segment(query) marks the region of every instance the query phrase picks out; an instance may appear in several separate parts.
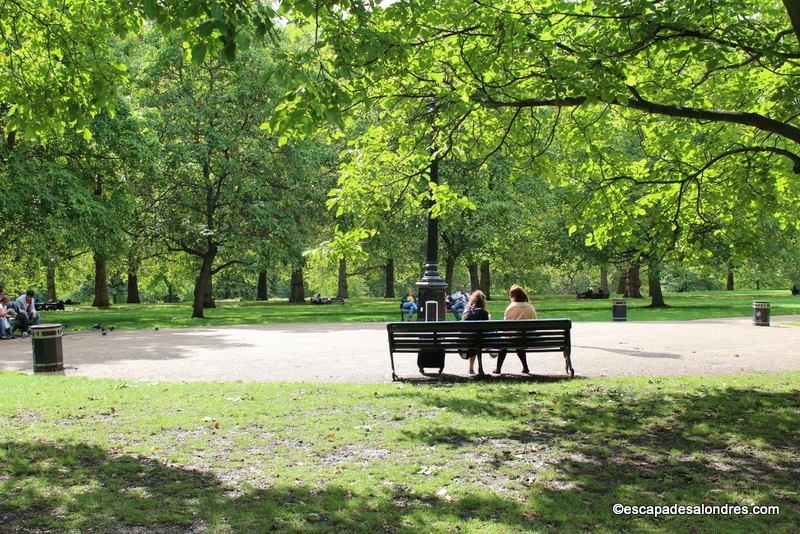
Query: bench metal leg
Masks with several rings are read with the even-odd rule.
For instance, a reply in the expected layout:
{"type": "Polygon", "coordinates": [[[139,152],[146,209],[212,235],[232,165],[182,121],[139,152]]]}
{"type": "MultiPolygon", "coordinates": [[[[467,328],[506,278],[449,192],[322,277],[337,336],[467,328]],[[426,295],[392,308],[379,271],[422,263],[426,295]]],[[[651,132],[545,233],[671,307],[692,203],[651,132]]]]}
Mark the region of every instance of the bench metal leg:
{"type": "Polygon", "coordinates": [[[574,370],[571,363],[571,347],[567,347],[564,352],[565,364],[567,374],[569,374],[571,378],[574,378],[574,370]]]}
{"type": "Polygon", "coordinates": [[[399,379],[398,375],[396,375],[395,368],[395,364],[394,360],[393,353],[394,352],[390,351],[390,356],[392,372],[392,380],[394,381],[398,381],[399,379]]]}
{"type": "Polygon", "coordinates": [[[477,354],[478,364],[478,376],[482,377],[485,376],[485,375],[482,364],[482,352],[478,350],[477,354]]]}

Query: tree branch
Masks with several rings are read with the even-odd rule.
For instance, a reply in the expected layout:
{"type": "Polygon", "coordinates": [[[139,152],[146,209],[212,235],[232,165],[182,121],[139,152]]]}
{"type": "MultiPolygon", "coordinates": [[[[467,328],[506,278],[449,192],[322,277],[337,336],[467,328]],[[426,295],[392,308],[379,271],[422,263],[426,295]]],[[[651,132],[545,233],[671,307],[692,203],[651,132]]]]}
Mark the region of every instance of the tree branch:
{"type": "MultiPolygon", "coordinates": [[[[695,108],[684,106],[661,104],[648,101],[640,96],[633,90],[635,97],[624,102],[619,99],[615,99],[607,104],[636,109],[647,113],[700,120],[732,123],[750,126],[766,132],[771,132],[800,144],[800,128],[757,113],[695,108]]],[[[553,107],[578,107],[587,102],[587,97],[583,96],[546,99],[525,99],[510,101],[495,100],[489,97],[475,98],[476,102],[491,109],[508,108],[553,107]]]]}

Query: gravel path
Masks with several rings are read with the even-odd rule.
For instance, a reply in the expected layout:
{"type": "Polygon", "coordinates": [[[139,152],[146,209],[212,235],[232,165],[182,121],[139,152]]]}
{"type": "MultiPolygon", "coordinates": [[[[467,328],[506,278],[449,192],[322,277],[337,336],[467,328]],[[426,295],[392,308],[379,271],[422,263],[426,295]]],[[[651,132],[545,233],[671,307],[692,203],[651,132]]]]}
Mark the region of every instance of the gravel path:
{"type": "MultiPolygon", "coordinates": [[[[138,380],[171,381],[261,381],[384,382],[391,380],[386,329],[384,323],[346,323],[342,324],[299,324],[180,329],[114,331],[103,337],[97,331],[70,333],[63,340],[66,375],[138,380]]],[[[573,364],[577,376],[590,377],[644,375],[696,375],[767,371],[771,372],[800,370],[800,328],[781,324],[787,321],[799,321],[800,317],[774,317],[772,328],[754,327],[749,319],[739,318],[673,322],[582,322],[573,324],[573,364]]],[[[0,341],[0,370],[32,371],[32,360],[30,340],[0,341]]],[[[530,370],[537,375],[563,376],[563,357],[558,354],[529,355],[530,370]]],[[[410,378],[420,378],[412,355],[397,355],[398,375],[410,378]]],[[[448,356],[445,374],[467,376],[466,363],[455,356],[448,356]]],[[[520,374],[521,364],[512,353],[503,368],[510,375],[520,374]]],[[[485,357],[487,371],[494,362],[485,357]]]]}

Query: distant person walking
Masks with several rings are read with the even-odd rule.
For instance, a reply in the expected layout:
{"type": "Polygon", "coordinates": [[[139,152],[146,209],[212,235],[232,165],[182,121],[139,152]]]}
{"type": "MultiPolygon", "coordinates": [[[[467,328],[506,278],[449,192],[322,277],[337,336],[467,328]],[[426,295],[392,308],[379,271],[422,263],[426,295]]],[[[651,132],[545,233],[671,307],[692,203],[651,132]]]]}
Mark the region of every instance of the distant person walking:
{"type": "MultiPolygon", "coordinates": [[[[536,319],[537,315],[535,310],[524,290],[518,285],[514,283],[509,290],[509,298],[511,302],[507,307],[504,313],[504,320],[517,320],[536,319]]],[[[507,352],[506,350],[502,350],[498,355],[496,369],[492,372],[495,374],[500,374],[507,352]]],[[[517,354],[523,366],[523,373],[528,374],[530,373],[527,362],[526,354],[525,350],[517,350],[517,354]]]]}

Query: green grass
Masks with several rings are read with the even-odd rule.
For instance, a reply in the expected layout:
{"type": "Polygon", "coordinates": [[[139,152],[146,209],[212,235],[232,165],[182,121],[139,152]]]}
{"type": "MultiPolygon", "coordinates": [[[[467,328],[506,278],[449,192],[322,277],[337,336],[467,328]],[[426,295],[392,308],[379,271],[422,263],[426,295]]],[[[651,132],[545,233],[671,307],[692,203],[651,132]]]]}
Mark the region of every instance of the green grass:
{"type": "MultiPolygon", "coordinates": [[[[283,301],[265,302],[220,302],[218,308],[206,310],[207,319],[192,319],[190,304],[116,305],[107,311],[87,307],[72,307],[66,312],[45,312],[42,316],[43,321],[66,323],[70,329],[87,329],[99,322],[107,326],[132,329],[160,327],[181,327],[281,323],[327,323],[399,320],[398,299],[351,299],[343,306],[335,305],[313,306],[309,304],[293,305],[283,301]]],[[[752,300],[770,300],[773,315],[785,315],[800,314],[800,297],[793,297],[786,291],[752,291],[720,292],[669,293],[665,298],[670,307],[665,309],[646,309],[650,299],[629,299],[628,320],[680,320],[710,318],[752,316],[752,300]]],[[[611,300],[578,300],[570,296],[534,296],[533,301],[541,318],[568,317],[575,321],[608,321],[611,317],[611,300]]],[[[500,318],[506,304],[506,299],[490,301],[489,311],[500,318]]]]}
{"type": "Polygon", "coordinates": [[[136,383],[0,373],[0,523],[6,531],[39,529],[113,531],[135,526],[170,532],[195,528],[218,532],[407,532],[638,531],[749,532],[795,532],[800,519],[800,374],[618,379],[433,385],[397,384],[364,385],[219,383],[213,384],[136,383]],[[778,516],[618,516],[611,511],[614,503],[630,505],[779,505],[778,516]]]}

